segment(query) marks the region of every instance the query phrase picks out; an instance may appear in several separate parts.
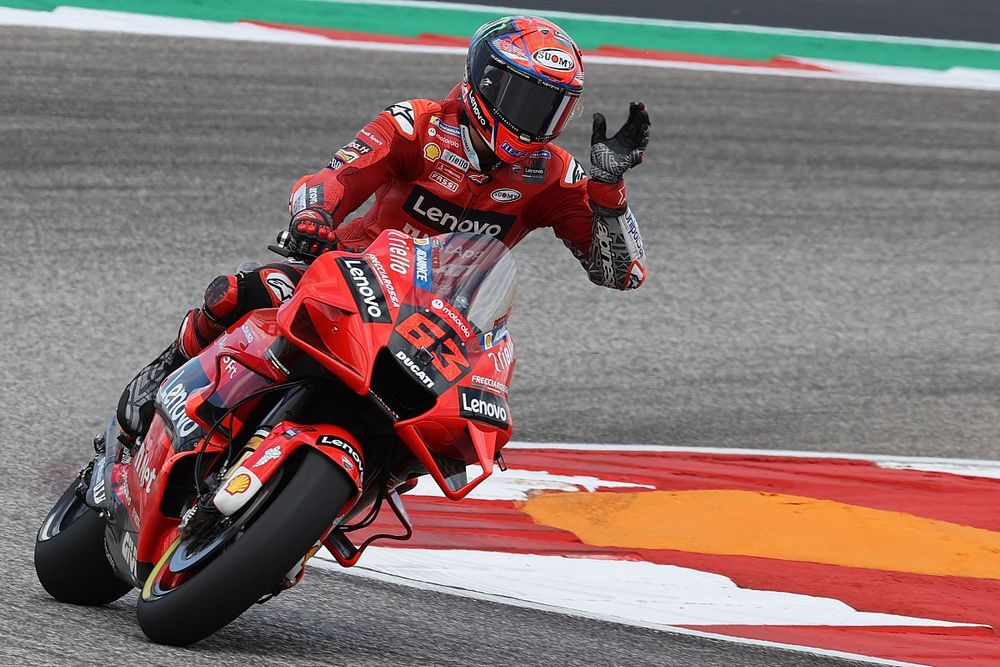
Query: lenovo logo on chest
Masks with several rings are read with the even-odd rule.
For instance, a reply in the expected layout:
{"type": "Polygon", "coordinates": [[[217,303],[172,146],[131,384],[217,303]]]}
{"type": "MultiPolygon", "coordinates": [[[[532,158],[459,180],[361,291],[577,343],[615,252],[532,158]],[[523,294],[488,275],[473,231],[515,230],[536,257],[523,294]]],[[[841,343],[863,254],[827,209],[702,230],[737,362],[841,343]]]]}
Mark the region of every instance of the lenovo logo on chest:
{"type": "Polygon", "coordinates": [[[404,204],[404,211],[418,222],[441,232],[469,232],[488,235],[501,240],[508,234],[517,216],[473,209],[466,209],[446,201],[419,186],[415,186],[404,204]]]}

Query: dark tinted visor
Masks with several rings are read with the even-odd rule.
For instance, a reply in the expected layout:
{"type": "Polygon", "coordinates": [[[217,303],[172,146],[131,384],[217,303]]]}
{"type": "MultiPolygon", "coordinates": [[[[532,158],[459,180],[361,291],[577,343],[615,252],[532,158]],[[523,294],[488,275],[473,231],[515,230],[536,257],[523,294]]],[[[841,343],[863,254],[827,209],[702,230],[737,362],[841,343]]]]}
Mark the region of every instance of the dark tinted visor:
{"type": "Polygon", "coordinates": [[[491,55],[488,48],[483,48],[476,54],[471,67],[472,86],[495,110],[501,121],[505,121],[520,133],[528,135],[533,140],[549,140],[560,132],[573,111],[579,95],[544,85],[523,74],[512,70],[491,55]]]}

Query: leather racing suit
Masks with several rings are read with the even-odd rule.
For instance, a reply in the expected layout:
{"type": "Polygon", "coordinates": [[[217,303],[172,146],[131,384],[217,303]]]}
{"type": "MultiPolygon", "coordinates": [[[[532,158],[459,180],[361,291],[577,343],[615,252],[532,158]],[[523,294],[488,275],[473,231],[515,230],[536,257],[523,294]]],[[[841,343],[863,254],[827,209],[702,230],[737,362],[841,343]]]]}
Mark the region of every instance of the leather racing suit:
{"type": "Polygon", "coordinates": [[[327,167],[300,180],[292,191],[291,214],[306,208],[321,208],[332,214],[339,248],[360,252],[386,228],[396,228],[418,237],[460,230],[491,235],[511,248],[534,228],[549,227],[571,249],[595,284],[624,290],[638,287],[646,277],[645,256],[637,222],[627,206],[624,182],[612,185],[588,179],[584,167],[563,149],[551,143],[516,164],[502,163],[491,173],[479,172],[476,154],[464,125],[461,101],[450,99],[442,101],[410,100],[390,106],[360,131],[354,140],[336,152],[327,167]],[[376,201],[366,213],[344,224],[345,217],[364,203],[373,193],[376,201]]]}

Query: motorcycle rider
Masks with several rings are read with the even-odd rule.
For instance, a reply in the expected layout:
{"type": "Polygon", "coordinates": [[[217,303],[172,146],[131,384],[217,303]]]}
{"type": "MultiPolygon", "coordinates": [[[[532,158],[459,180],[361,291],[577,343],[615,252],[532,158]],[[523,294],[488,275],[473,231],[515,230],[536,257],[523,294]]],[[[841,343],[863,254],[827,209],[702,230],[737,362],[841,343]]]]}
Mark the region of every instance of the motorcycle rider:
{"type": "MultiPolygon", "coordinates": [[[[649,117],[643,103],[631,103],[627,122],[609,139],[603,114],[594,113],[589,173],[568,152],[552,143],[579,108],[584,76],[582,56],[574,41],[554,23],[537,17],[519,16],[498,19],[480,27],[470,42],[464,79],[446,100],[413,99],[390,105],[333,155],[328,166],[299,180],[293,188],[290,203],[291,222],[278,241],[294,255],[314,256],[335,248],[359,253],[386,228],[397,228],[417,237],[458,230],[490,234],[510,248],[533,229],[550,226],[581,263],[593,283],[622,290],[638,288],[646,278],[645,253],[636,221],[627,204],[623,173],[641,162],[648,140],[649,117]],[[374,194],[376,199],[369,211],[345,223],[345,218],[374,194]]],[[[213,341],[220,333],[254,309],[275,307],[290,297],[307,264],[288,260],[214,279],[206,289],[204,305],[185,314],[176,340],[130,382],[119,401],[117,416],[124,433],[135,440],[144,434],[152,420],[155,391],[166,376],[213,341]]]]}

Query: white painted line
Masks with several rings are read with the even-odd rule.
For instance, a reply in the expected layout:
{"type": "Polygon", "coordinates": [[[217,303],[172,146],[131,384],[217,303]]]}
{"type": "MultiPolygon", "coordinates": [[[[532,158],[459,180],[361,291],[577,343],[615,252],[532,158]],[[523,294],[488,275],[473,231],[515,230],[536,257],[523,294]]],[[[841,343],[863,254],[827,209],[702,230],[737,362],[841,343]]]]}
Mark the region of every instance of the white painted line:
{"type": "Polygon", "coordinates": [[[694,22],[663,19],[594,14],[463,3],[437,2],[429,0],[310,0],[327,4],[355,4],[381,6],[394,6],[433,10],[452,10],[483,13],[493,13],[498,16],[516,14],[540,14],[553,19],[560,18],[619,24],[710,30],[732,31],[753,34],[842,39],[848,39],[895,44],[966,48],[995,51],[1000,51],[1000,45],[980,42],[852,33],[784,28],[736,24],[694,22]]]}
{"type": "Polygon", "coordinates": [[[943,460],[930,462],[888,461],[877,462],[878,466],[886,469],[911,470],[950,474],[971,477],[977,477],[995,479],[1000,479],[1000,463],[995,463],[991,465],[970,465],[962,463],[954,463],[943,460]]]}
{"type": "Polygon", "coordinates": [[[83,9],[71,7],[58,7],[50,12],[4,8],[0,7],[0,25],[8,25],[108,32],[245,41],[300,44],[309,45],[325,45],[330,41],[320,36],[286,31],[278,31],[250,24],[226,23],[188,19],[164,17],[113,11],[83,9]]]}
{"type": "Polygon", "coordinates": [[[799,62],[816,64],[833,71],[822,71],[748,66],[593,55],[585,55],[586,64],[605,64],[727,73],[848,81],[864,83],[934,87],[988,91],[1000,91],[1000,71],[955,68],[944,72],[914,68],[879,66],[867,66],[862,64],[840,61],[822,61],[793,58],[799,62]]]}
{"type": "Polygon", "coordinates": [[[944,71],[939,71],[917,68],[872,65],[861,63],[802,58],[794,58],[800,62],[812,64],[838,71],[838,75],[858,81],[866,81],[874,83],[890,83],[902,85],[971,89],[989,91],[1000,91],[1000,71],[963,68],[954,68],[944,71]]]}
{"type": "Polygon", "coordinates": [[[726,576],[677,566],[640,561],[480,551],[374,547],[366,551],[362,559],[365,569],[498,597],[507,597],[628,623],[640,621],[663,627],[682,625],[830,626],[847,627],[882,626],[923,627],[983,627],[978,625],[884,613],[861,612],[838,600],[808,595],[741,588],[726,576]]]}
{"type": "Polygon", "coordinates": [[[356,568],[342,569],[324,550],[310,562],[317,567],[431,591],[526,608],[742,644],[776,648],[863,661],[874,664],[912,667],[912,663],[884,660],[856,654],[689,630],[670,623],[693,625],[701,624],[802,625],[811,618],[816,625],[861,626],[872,624],[902,627],[965,627],[959,624],[856,611],[839,601],[808,596],[741,589],[725,577],[689,569],[636,562],[467,551],[444,551],[371,547],[356,568]],[[617,582],[627,587],[627,597],[595,586],[595,582],[617,582]]]}
{"type": "MultiPolygon", "coordinates": [[[[592,451],[655,452],[702,455],[753,456],[866,461],[885,469],[922,471],[992,479],[1000,479],[1000,462],[987,460],[897,456],[888,455],[778,450],[692,447],[634,444],[603,444],[537,443],[512,441],[504,447],[511,450],[526,449],[578,450],[592,451]]],[[[481,485],[488,488],[491,477],[481,485]]],[[[493,475],[500,478],[505,475],[493,475]]]]}
{"type": "MultiPolygon", "coordinates": [[[[651,485],[604,480],[590,476],[559,475],[546,472],[529,471],[510,468],[505,472],[491,475],[469,494],[469,498],[480,500],[504,500],[523,501],[528,499],[531,493],[543,491],[575,492],[582,491],[594,491],[607,488],[656,489],[651,485]]],[[[418,479],[417,486],[406,496],[445,497],[439,486],[427,475],[418,479]]],[[[467,469],[468,478],[473,479],[482,473],[482,468],[477,465],[470,465],[467,469]]]]}

